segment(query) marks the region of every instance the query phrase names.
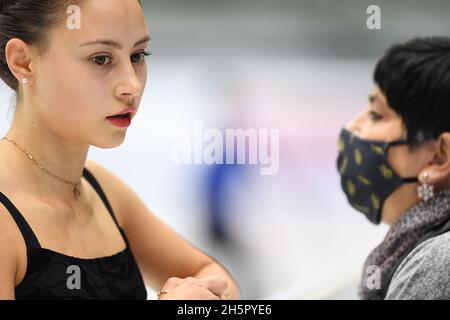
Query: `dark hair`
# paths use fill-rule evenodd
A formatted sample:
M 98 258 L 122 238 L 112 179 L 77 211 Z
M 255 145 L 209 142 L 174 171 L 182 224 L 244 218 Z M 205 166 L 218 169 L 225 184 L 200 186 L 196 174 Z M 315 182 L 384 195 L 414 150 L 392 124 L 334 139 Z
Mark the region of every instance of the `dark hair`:
M 1 12 L 0 19 L 0 76 L 9 87 L 17 92 L 18 88 L 18 81 L 11 72 L 7 64 L 5 52 L 6 45 L 10 39 L 19 38 L 28 44 L 36 46 L 41 54 L 47 47 L 47 40 L 46 35 L 49 29 L 59 22 L 65 12 L 63 9 L 68 4 L 70 0 L 0 0 L 0 8 Z M 75 5 L 77 1 L 70 1 Z
M 450 131 L 450 37 L 432 37 L 416 38 L 401 44 L 394 44 L 379 61 L 376 66 L 374 73 L 374 80 L 386 97 L 389 105 L 401 118 L 406 129 L 408 145 L 414 147 L 424 142 L 437 139 L 442 132 Z
M 38 49 L 39 53 L 43 53 L 47 48 L 48 43 L 46 35 L 48 30 L 60 22 L 65 13 L 65 9 L 68 5 L 77 4 L 82 0 L 0 0 L 0 76 L 11 89 L 18 91 L 18 81 L 11 72 L 6 62 L 5 49 L 6 45 L 10 39 L 17 38 L 21 39 L 29 45 L 33 45 Z

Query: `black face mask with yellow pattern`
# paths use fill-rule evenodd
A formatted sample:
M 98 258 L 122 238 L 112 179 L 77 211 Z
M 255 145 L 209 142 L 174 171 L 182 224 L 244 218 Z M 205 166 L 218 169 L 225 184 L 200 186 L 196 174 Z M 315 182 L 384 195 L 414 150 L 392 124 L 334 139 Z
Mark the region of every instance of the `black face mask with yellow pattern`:
M 360 139 L 344 128 L 340 133 L 339 144 L 339 155 L 337 160 L 337 164 L 341 179 L 341 186 L 351 206 L 364 214 L 373 224 L 379 224 L 381 220 L 381 213 L 383 204 L 386 198 L 397 188 L 405 183 L 413 183 L 418 182 L 417 177 L 405 178 L 401 178 L 393 169 L 387 160 L 388 148 L 395 146 L 407 144 L 405 140 L 400 140 L 392 142 L 388 142 Z

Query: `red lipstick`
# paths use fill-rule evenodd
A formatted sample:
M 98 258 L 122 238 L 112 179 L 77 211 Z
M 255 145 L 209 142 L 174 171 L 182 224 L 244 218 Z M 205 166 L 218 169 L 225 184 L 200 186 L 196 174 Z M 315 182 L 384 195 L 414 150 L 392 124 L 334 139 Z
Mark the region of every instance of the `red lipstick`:
M 120 128 L 127 127 L 131 124 L 131 121 L 132 115 L 136 113 L 136 108 L 130 107 L 128 107 L 119 113 L 115 115 L 106 117 L 110 122 Z

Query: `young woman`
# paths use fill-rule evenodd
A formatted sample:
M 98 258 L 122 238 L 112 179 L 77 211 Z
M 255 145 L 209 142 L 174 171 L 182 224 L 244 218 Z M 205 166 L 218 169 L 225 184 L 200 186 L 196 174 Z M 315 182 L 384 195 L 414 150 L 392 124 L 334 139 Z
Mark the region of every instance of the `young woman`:
M 377 224 L 383 221 L 391 226 L 382 243 L 372 251 L 365 263 L 359 293 L 362 299 L 450 299 L 450 39 L 446 37 L 429 37 L 416 39 L 391 47 L 377 65 L 374 74 L 376 86 L 370 96 L 367 108 L 342 130 L 339 142 L 340 152 L 338 160 L 342 188 L 352 206 L 365 214 L 370 221 Z
M 150 37 L 139 0 L 78 0 L 22 0 L 2 1 L 0 20 L 0 75 L 4 82 L 17 93 L 16 109 L 11 127 L 0 143 L 0 299 L 146 299 L 145 283 L 159 291 L 160 299 L 238 299 L 240 295 L 237 284 L 225 269 L 211 257 L 192 246 L 149 211 L 133 190 L 108 170 L 86 159 L 90 144 L 105 149 L 119 146 L 124 140 L 127 128 L 135 117 L 147 79 L 146 55 Z

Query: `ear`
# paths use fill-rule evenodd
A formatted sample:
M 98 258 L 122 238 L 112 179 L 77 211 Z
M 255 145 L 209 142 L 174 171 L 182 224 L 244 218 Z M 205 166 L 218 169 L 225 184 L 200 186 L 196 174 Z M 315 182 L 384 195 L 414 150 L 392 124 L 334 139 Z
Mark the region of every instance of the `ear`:
M 427 182 L 428 184 L 445 187 L 450 187 L 450 132 L 443 132 L 439 137 L 434 143 L 434 147 L 435 157 L 426 167 L 422 169 L 419 175 L 419 181 L 423 183 Z M 425 178 L 426 174 L 428 174 L 428 179 Z
M 14 76 L 18 79 L 19 83 L 24 77 L 31 81 L 32 73 L 30 68 L 31 60 L 31 51 L 29 47 L 25 42 L 17 38 L 9 40 L 5 48 L 6 60 L 11 71 Z

